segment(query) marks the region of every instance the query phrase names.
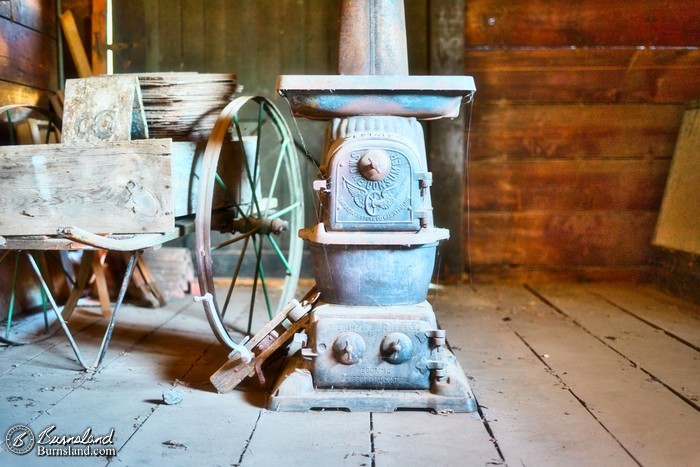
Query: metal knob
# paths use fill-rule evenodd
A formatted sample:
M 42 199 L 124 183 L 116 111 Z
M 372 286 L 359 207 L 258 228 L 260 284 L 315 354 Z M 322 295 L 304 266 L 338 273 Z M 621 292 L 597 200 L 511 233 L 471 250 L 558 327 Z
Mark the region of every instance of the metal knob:
M 337 361 L 346 365 L 351 365 L 359 363 L 364 356 L 366 345 L 364 340 L 359 334 L 352 332 L 344 332 L 335 339 L 333 346 L 333 353 Z
M 413 351 L 413 345 L 410 337 L 405 334 L 398 332 L 392 332 L 385 336 L 380 345 L 380 352 L 384 360 L 393 364 L 400 364 L 410 359 Z
M 374 149 L 370 149 L 360 158 L 357 164 L 358 171 L 366 180 L 375 181 L 383 180 L 391 169 L 391 160 L 388 154 L 382 150 Z

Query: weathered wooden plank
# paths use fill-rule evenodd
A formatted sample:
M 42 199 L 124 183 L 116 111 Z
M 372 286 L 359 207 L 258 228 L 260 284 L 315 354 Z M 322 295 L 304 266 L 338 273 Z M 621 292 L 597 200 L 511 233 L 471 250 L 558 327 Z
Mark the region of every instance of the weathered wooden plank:
M 601 297 L 590 294 L 583 287 L 563 286 L 532 286 L 534 290 L 562 312 L 594 335 L 602 342 L 617 351 L 651 376 L 656 379 L 699 409 L 700 395 L 700 361 L 698 351 L 676 340 L 617 308 Z M 694 324 L 700 326 L 700 320 Z
M 12 0 L 10 1 L 0 1 L 0 16 L 22 25 L 53 38 L 56 38 L 56 0 Z
M 340 0 L 305 0 L 303 13 L 306 17 L 306 29 L 304 33 L 304 40 L 306 44 L 306 68 L 305 73 L 312 74 L 337 74 L 338 54 L 338 45 Z
M 523 288 L 480 288 L 478 292 L 499 307 L 507 322 L 532 352 L 560 382 L 630 454 L 641 465 L 695 465 L 698 459 L 697 433 L 700 428 L 700 418 L 696 410 L 638 368 L 631 366 L 629 361 L 569 320 L 564 318 Z
M 0 68 L 3 72 L 3 80 L 25 85 L 44 90 L 55 90 L 57 86 L 56 61 L 56 43 L 55 39 L 8 20 L 0 17 Z
M 165 71 L 180 71 L 184 70 L 183 55 L 183 47 L 184 37 L 182 37 L 182 24 L 183 20 L 182 11 L 182 1 L 159 0 L 158 16 L 159 28 L 159 53 L 158 70 Z
M 206 45 L 204 52 L 204 71 L 211 72 L 221 72 L 226 59 L 226 47 L 230 41 L 237 42 L 239 46 L 245 43 L 243 39 L 242 26 L 247 23 L 240 22 L 241 27 L 233 28 L 229 29 L 227 19 L 230 11 L 235 11 L 235 7 L 232 3 L 225 0 L 208 0 L 204 6 L 204 21 L 207 26 L 204 31 L 205 37 L 204 41 Z M 229 64 L 225 71 L 235 71 L 240 78 L 242 70 L 238 65 L 238 62 L 234 57 L 234 62 Z M 247 86 L 245 89 L 248 92 Z
M 88 146 L 118 141 L 127 141 L 131 139 L 133 127 L 140 127 L 133 120 L 144 115 L 139 93 L 139 81 L 135 75 L 119 75 L 70 80 L 66 81 L 62 139 L 65 144 Z M 139 125 L 145 128 L 145 121 Z
M 241 458 L 240 466 L 279 465 L 319 465 L 358 466 L 371 464 L 370 426 L 368 413 L 327 412 L 289 413 L 262 411 L 247 449 Z
M 686 304 L 670 303 L 653 296 L 647 296 L 627 287 L 613 284 L 592 284 L 586 287 L 592 292 L 599 295 L 624 310 L 656 327 L 661 331 L 669 333 L 700 349 L 700 333 L 698 311 L 700 306 L 688 303 Z
M 499 454 L 483 424 L 478 414 L 449 414 L 441 416 L 423 412 L 398 412 L 390 414 L 382 413 L 372 413 L 372 431 L 376 465 L 385 466 L 429 465 L 454 465 L 456 458 L 463 465 L 498 465 L 502 462 Z
M 700 255 L 700 188 L 700 143 L 700 100 L 685 111 L 674 154 L 653 241 L 655 245 Z
M 76 373 L 71 371 L 50 371 L 49 363 L 37 362 L 42 366 L 33 368 L 38 372 L 37 378 L 29 378 L 26 373 L 32 369 L 27 367 L 24 375 L 17 374 L 16 378 L 24 376 L 24 381 L 12 381 L 15 390 L 22 391 L 32 399 L 40 412 L 30 419 L 12 418 L 29 424 L 36 434 L 51 424 L 56 425 L 56 432 L 71 434 L 83 433 L 89 425 L 95 434 L 106 433 L 113 428 L 115 432 L 115 446 L 120 449 L 158 406 L 162 394 L 180 377 L 186 375 L 196 360 L 211 343 L 201 339 L 202 319 L 196 320 L 182 312 L 183 302 L 179 301 L 179 309 L 161 310 L 145 313 L 126 307 L 113 336 L 113 345 L 101 370 L 97 373 L 76 378 Z M 31 454 L 26 461 L 21 459 L 17 465 L 46 465 L 52 458 L 41 458 Z M 176 330 L 195 326 L 198 321 L 200 325 L 190 340 Z M 57 382 L 40 383 L 36 380 L 52 376 Z M 172 350 L 173 339 L 178 339 L 181 349 Z M 99 338 L 91 343 L 91 350 L 96 350 L 99 345 Z M 80 465 L 80 458 L 70 458 L 73 465 Z M 185 300 L 184 307 L 200 308 Z M 95 465 L 93 457 L 86 465 Z M 96 417 L 96 406 L 101 414 Z M 59 387 L 62 381 L 70 382 Z M 169 375 L 153 378 L 159 374 Z M 47 384 L 40 389 L 39 384 Z M 167 447 L 159 446 L 165 451 Z
M 581 106 L 573 105 L 480 105 L 477 97 L 472 127 L 470 159 L 539 158 L 556 158 L 560 159 L 579 158 L 671 158 L 684 111 L 681 106 L 665 105 L 610 105 L 602 104 Z
M 279 31 L 279 42 L 280 52 L 279 57 L 280 61 L 277 72 L 278 75 L 287 74 L 302 74 L 306 72 L 306 57 L 305 50 L 308 45 L 304 40 L 297 40 L 306 36 L 307 18 L 303 11 L 303 6 L 301 2 L 286 0 L 285 2 L 277 2 L 276 10 L 278 8 L 282 22 Z
M 477 98 L 479 102 L 492 102 L 504 100 L 514 103 L 633 103 L 680 104 L 697 97 L 697 90 L 700 84 L 700 52 L 697 48 L 587 48 L 575 49 L 567 48 L 467 49 L 465 56 L 465 72 L 474 75 L 478 86 Z
M 147 62 L 147 54 L 155 49 L 157 54 L 158 43 L 152 39 L 158 24 L 147 23 L 149 8 L 157 7 L 157 0 L 120 0 L 113 3 L 113 60 L 115 73 L 131 73 L 148 71 Z
M 656 216 L 654 212 L 645 211 L 537 212 L 471 212 L 471 235 L 469 244 L 465 244 L 465 251 L 470 248 L 472 264 L 476 266 L 487 265 L 510 265 L 547 266 L 553 269 L 562 266 L 634 267 L 647 264 L 651 253 L 650 241 Z
M 446 329 L 448 341 L 471 380 L 471 384 L 483 413 L 507 465 L 549 465 L 553 464 L 580 465 L 635 465 L 633 461 L 575 397 L 532 353 L 504 319 L 510 314 L 510 309 L 466 287 L 444 287 L 439 290 L 434 307 L 441 326 Z M 474 440 L 460 442 L 455 448 L 475 449 Z M 463 465 L 488 465 L 484 460 L 480 462 L 467 462 Z M 432 446 L 435 441 L 431 440 L 424 446 Z M 422 431 L 419 426 L 412 429 Z
M 700 256 L 676 250 L 669 250 L 656 247 L 655 252 L 654 264 L 657 266 L 656 273 L 653 277 L 653 281 L 656 286 L 668 293 L 695 303 L 700 305 L 700 288 L 696 285 L 700 283 Z
M 182 12 L 182 33 L 183 47 L 182 56 L 183 70 L 190 71 L 205 71 L 205 51 L 208 46 L 205 42 L 206 32 L 208 26 L 205 22 L 205 11 L 207 5 L 198 0 L 182 0 L 181 4 Z
M 590 266 L 555 266 L 544 264 L 536 264 L 518 265 L 499 263 L 491 264 L 472 264 L 468 274 L 470 282 L 482 284 L 498 283 L 513 284 L 565 282 L 647 282 L 652 280 L 659 271 L 651 265 L 610 267 Z
M 435 6 L 427 0 L 409 0 L 404 2 L 407 42 L 407 46 L 409 70 L 409 75 L 426 75 L 431 74 L 429 68 L 431 60 L 430 57 L 430 37 L 429 33 L 430 29 L 429 22 L 431 16 L 429 8 Z M 462 5 L 458 13 L 460 20 L 456 22 L 462 26 L 460 30 L 463 30 L 464 5 L 462 0 L 457 1 Z M 457 43 L 463 44 L 463 34 L 456 33 L 453 39 Z
M 47 106 L 49 99 L 49 92 L 35 88 L 4 81 L 0 81 L 0 102 L 2 105 L 11 104 L 24 104 L 42 106 Z M 3 116 L 1 120 L 6 121 L 6 116 Z
M 0 193 L 0 235 L 55 235 L 59 226 L 73 225 L 97 233 L 169 232 L 174 229 L 170 155 L 170 140 L 141 140 L 97 145 L 89 149 L 80 146 L 54 145 L 8 146 L 0 148 L 0 177 L 4 189 Z
M 695 0 L 680 0 L 670 3 L 660 3 L 654 0 L 641 0 L 633 3 L 598 0 L 579 1 L 574 4 L 533 1 L 484 0 L 470 4 L 467 10 L 465 33 L 469 46 L 495 45 L 528 46 L 675 46 L 697 45 L 700 38 L 700 8 Z
M 552 211 L 609 211 L 613 210 L 628 211 L 638 210 L 647 211 L 657 210 L 661 202 L 664 184 L 668 173 L 669 160 L 528 160 L 485 160 L 471 162 L 469 169 L 469 201 L 473 211 L 521 211 L 546 209 Z

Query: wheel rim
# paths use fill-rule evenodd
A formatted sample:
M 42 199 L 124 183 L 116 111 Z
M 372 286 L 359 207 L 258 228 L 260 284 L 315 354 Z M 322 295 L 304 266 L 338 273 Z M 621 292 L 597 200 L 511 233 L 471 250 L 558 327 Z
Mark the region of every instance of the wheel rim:
M 295 295 L 304 247 L 296 232 L 303 226 L 303 196 L 300 171 L 291 133 L 281 114 L 269 100 L 258 96 L 243 96 L 232 101 L 221 113 L 215 125 L 202 158 L 195 221 L 195 256 L 201 295 L 211 294 L 210 300 L 204 300 L 205 313 L 216 336 L 224 345 L 233 348 L 234 342 L 230 335 L 232 328 L 226 321 L 227 314 L 232 307 L 246 307 L 248 311 L 247 334 L 251 332 L 252 314 L 257 302 L 262 300 L 269 316 L 275 314 Z M 252 280 L 251 289 L 245 304 L 235 297 L 234 292 L 242 284 L 244 276 Z M 226 291 L 217 295 L 214 276 L 224 272 L 231 281 Z M 238 150 L 232 156 L 222 155 L 222 148 L 230 133 Z M 247 115 L 253 117 L 251 124 L 242 119 Z M 271 293 L 270 283 L 275 285 L 276 293 Z M 279 232 L 284 223 L 287 229 Z

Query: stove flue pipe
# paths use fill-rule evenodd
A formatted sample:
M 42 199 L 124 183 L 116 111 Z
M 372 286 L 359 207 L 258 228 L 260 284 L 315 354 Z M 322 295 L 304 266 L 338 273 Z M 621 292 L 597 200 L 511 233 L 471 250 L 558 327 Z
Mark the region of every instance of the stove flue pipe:
M 339 50 L 339 75 L 408 75 L 407 43 L 403 0 L 341 0 Z

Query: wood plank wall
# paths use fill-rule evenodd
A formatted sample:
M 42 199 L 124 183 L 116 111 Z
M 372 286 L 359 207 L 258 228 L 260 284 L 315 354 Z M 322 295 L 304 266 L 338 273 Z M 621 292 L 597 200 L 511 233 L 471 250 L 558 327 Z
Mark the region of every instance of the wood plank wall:
M 567 279 L 586 280 L 637 279 L 650 277 L 652 256 L 651 240 L 685 102 L 700 97 L 700 3 L 691 0 L 618 2 L 586 0 L 571 3 L 524 0 L 469 0 L 465 12 L 465 71 L 475 76 L 478 90 L 473 115 L 469 172 L 470 219 L 465 211 L 465 250 L 473 281 L 511 280 L 516 281 Z
M 45 105 L 48 101 L 49 92 L 57 90 L 57 56 L 55 0 L 0 0 L 0 105 L 19 103 Z
M 281 74 L 337 74 L 337 51 L 339 0 L 120 0 L 114 3 L 114 68 L 116 73 L 164 71 L 187 71 L 236 73 L 244 94 L 258 94 L 271 98 L 284 114 L 288 114 L 286 102 L 275 93 L 277 77 Z M 405 4 L 409 42 L 409 61 L 411 74 L 426 74 L 428 65 L 427 16 L 428 0 L 407 0 Z M 325 123 L 299 119 L 287 122 L 298 140 L 297 127 L 310 154 L 318 160 L 321 154 Z M 313 223 L 315 216 L 315 200 L 311 186 L 317 170 L 312 164 L 303 164 L 306 170 L 303 182 L 306 187 L 306 223 Z

